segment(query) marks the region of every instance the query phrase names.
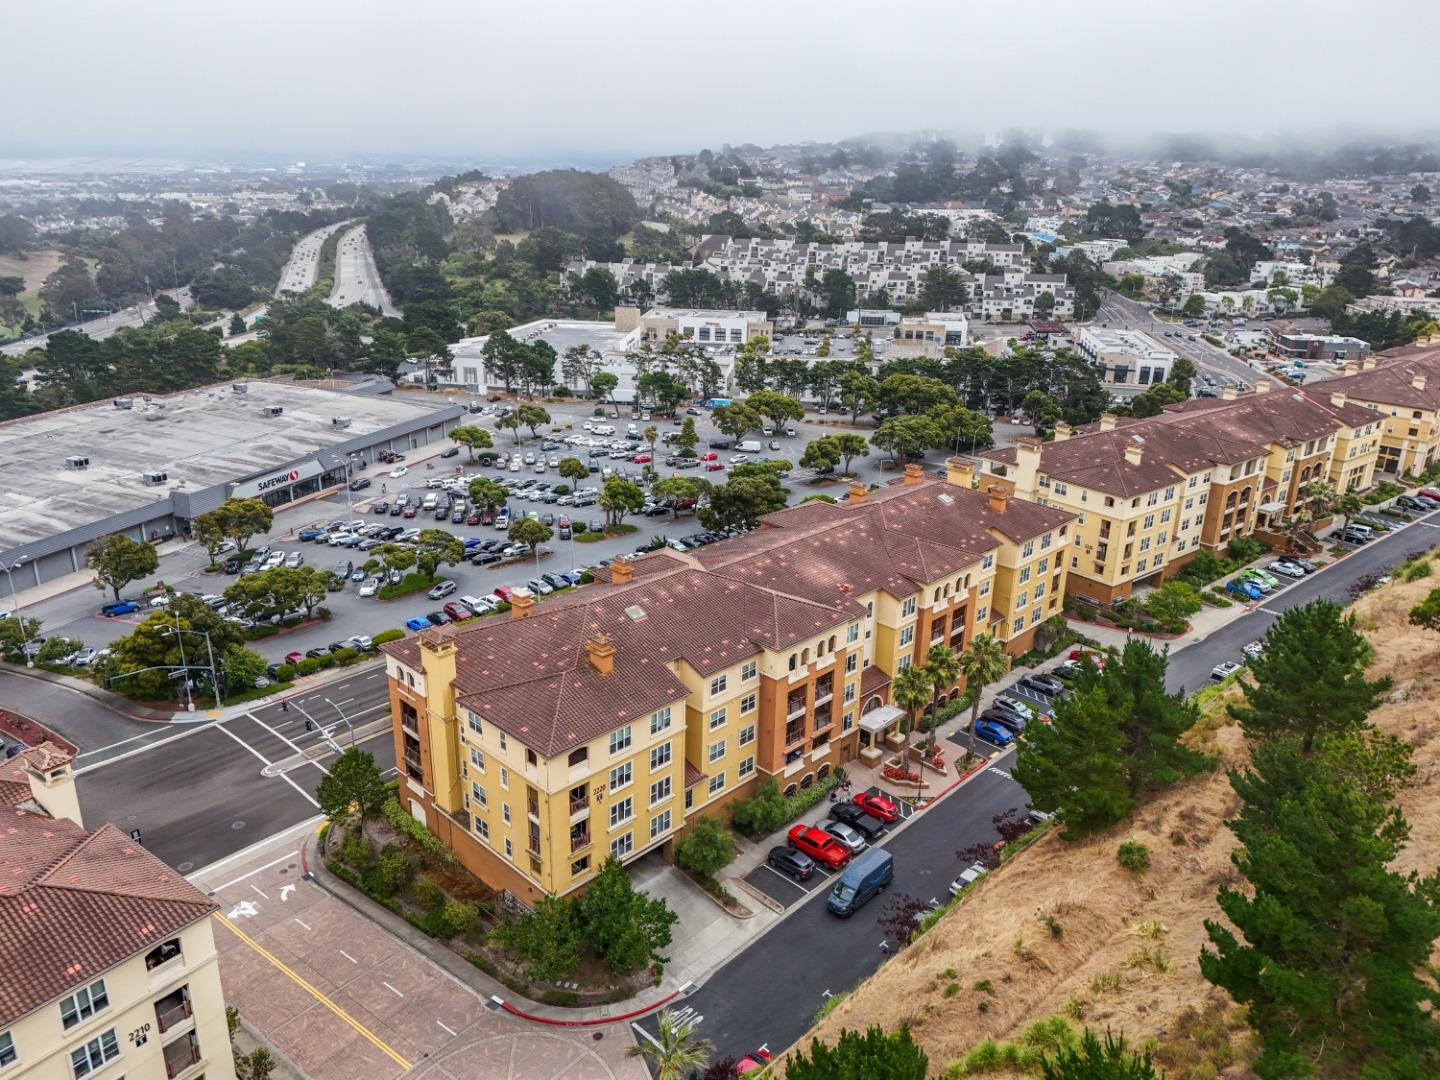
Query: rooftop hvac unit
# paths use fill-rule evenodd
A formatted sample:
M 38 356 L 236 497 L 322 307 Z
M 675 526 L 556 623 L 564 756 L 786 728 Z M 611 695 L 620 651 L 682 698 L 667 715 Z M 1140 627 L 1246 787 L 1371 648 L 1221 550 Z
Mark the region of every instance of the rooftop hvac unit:
M 350 428 L 352 422 L 350 418 L 346 417 L 334 417 L 332 420 L 332 426 L 338 429 Z
M 87 456 L 74 455 L 65 457 L 65 464 L 66 468 L 74 470 L 82 470 L 88 468 L 89 460 Z
M 282 406 L 274 405 L 268 405 L 261 408 L 262 415 L 269 417 L 279 417 L 284 411 Z
M 114 404 L 117 409 L 129 410 L 133 408 L 134 404 L 133 398 L 125 397 L 115 399 Z
M 247 382 L 237 382 L 231 384 L 231 389 L 234 394 L 241 395 L 248 393 L 249 385 Z
M 168 479 L 168 473 L 163 471 L 157 471 L 153 470 L 144 472 L 142 476 L 145 484 L 151 486 L 156 486 L 166 483 Z

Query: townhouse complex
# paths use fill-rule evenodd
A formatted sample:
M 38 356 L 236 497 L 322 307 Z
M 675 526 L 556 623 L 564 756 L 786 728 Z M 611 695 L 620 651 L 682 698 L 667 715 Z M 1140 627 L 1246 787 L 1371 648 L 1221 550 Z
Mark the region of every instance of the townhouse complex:
M 938 266 L 958 273 L 967 295 L 959 307 L 973 319 L 1004 322 L 1026 321 L 1036 316 L 1036 303 L 1048 295 L 1039 312 L 1063 319 L 1073 315 L 1075 295 L 1064 274 L 1032 273 L 1023 245 L 959 239 L 936 241 L 871 242 L 855 241 L 831 243 L 705 235 L 697 246 L 695 266 L 710 271 L 722 280 L 740 286 L 754 284 L 783 298 L 804 293 L 817 300 L 825 273 L 840 270 L 853 280 L 859 296 L 885 295 L 896 306 L 920 301 L 924 272 Z M 575 260 L 567 266 L 567 276 L 576 277 L 597 266 L 610 271 L 622 291 L 642 281 L 655 297 L 665 300 L 665 278 L 673 271 L 692 267 L 665 262 Z
M 888 702 L 891 679 L 939 643 L 960 651 L 977 632 L 994 633 L 1015 654 L 1031 647 L 1035 627 L 1060 611 L 1074 512 L 1013 497 L 1006 484 L 978 492 L 969 463 L 955 461 L 946 480 L 928 478 L 912 465 L 901 481 L 873 491 L 854 484 L 845 504 L 805 503 L 771 514 L 751 533 L 691 553 L 667 551 L 613 564 L 595 584 L 539 604 L 523 589 L 512 595 L 510 615 L 467 626 L 443 626 L 385 645 L 402 802 L 481 879 L 526 901 L 583 888 L 610 855 L 625 862 L 671 844 L 691 817 L 714 809 L 773 777 L 786 792 L 809 786 L 848 760 L 881 756 L 880 740 L 899 726 L 904 714 Z M 964 681 L 938 691 L 941 703 L 962 692 Z
M 1374 404 L 1354 401 L 1339 379 L 1307 390 L 1273 388 L 1264 381 L 1248 395 L 1228 390 L 1219 398 L 1198 398 L 1166 407 L 1162 414 L 1144 419 L 1106 414 L 1096 423 L 1078 428 L 1058 424 L 1052 443 L 1031 439 L 983 454 L 982 483 L 1009 485 L 1016 496 L 1076 513 L 1068 555 L 1068 587 L 1075 596 L 1103 604 L 1130 595 L 1135 585 L 1155 583 L 1177 572 L 1202 549 L 1221 550 L 1233 539 L 1257 532 L 1278 534 L 1282 522 L 1296 514 L 1308 485 L 1324 481 L 1339 491 L 1368 489 L 1381 456 L 1384 424 Z
M 82 1080 L 87 1077 L 139 1080 L 233 1080 L 234 1070 L 210 917 L 216 904 L 112 824 L 88 832 L 81 823 L 70 750 L 43 741 L 0 766 L 0 805 L 5 811 L 5 839 L 0 851 L 0 1076 L 22 1076 L 36 1080 Z

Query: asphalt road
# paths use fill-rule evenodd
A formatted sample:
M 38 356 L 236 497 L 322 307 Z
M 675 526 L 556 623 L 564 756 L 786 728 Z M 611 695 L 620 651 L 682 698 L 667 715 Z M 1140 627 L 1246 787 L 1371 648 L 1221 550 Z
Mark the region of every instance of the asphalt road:
M 351 229 L 342 236 L 338 244 L 333 289 L 327 301 L 332 307 L 343 308 L 356 303 L 362 303 L 379 311 L 383 316 L 398 316 L 402 313 L 394 305 L 384 287 L 370 247 L 364 224 Z
M 333 233 L 349 224 L 349 222 L 339 222 L 319 229 L 305 236 L 298 241 L 281 272 L 276 291 L 277 296 L 287 293 L 303 293 L 314 285 L 317 279 L 320 253 L 326 239 Z
M 991 819 L 1008 809 L 1026 807 L 1028 799 L 1006 770 L 1014 755 L 1007 753 L 958 791 L 918 815 L 881 844 L 895 858 L 894 884 L 848 919 L 838 919 L 825 909 L 825 889 L 816 890 L 783 920 L 709 978 L 701 988 L 673 1007 L 690 1007 L 699 1017 L 697 1034 L 716 1043 L 716 1057 L 738 1057 L 763 1045 L 779 1051 L 802 1036 L 829 994 L 846 991 L 879 967 L 888 954 L 880 948 L 885 936 L 878 924 L 892 898 L 903 893 L 926 902 L 948 900 L 948 885 L 963 868 L 956 851 L 973 844 L 998 838 Z M 657 1029 L 654 1014 L 637 1025 L 653 1035 Z
M 21 355 L 35 348 L 44 348 L 51 333 L 57 333 L 63 330 L 75 330 L 98 340 L 106 338 L 122 327 L 138 327 L 156 315 L 156 308 L 153 300 L 146 303 L 126 308 L 98 318 L 58 328 L 54 331 L 29 337 L 0 347 L 0 353 L 15 356 Z M 183 309 L 189 309 L 193 304 L 188 287 L 161 290 L 161 294 L 169 296 L 178 301 Z

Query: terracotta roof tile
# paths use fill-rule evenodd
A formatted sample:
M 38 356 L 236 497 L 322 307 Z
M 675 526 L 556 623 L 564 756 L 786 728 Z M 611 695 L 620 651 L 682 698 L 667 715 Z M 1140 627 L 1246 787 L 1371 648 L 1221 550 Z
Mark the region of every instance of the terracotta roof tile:
M 70 822 L 18 812 L 0 817 L 0 971 L 0 1028 L 209 914 L 216 905 L 176 873 L 110 824 L 89 833 Z

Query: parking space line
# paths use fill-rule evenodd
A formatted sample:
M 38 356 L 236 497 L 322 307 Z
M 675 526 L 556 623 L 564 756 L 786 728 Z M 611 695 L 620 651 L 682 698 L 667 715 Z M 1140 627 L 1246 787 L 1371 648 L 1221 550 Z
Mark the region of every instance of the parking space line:
M 211 890 L 218 893 L 282 862 L 298 856 L 298 851 L 292 851 L 273 860 Z
M 762 868 L 766 870 L 771 874 L 800 891 L 802 895 L 807 896 L 810 894 L 810 890 L 806 889 L 787 875 L 781 874 L 772 867 L 767 864 L 762 864 Z
M 250 948 L 311 995 L 339 1018 L 404 1069 L 411 1069 L 411 1063 L 319 990 L 291 969 L 237 926 L 234 922 L 218 912 L 213 916 Z

